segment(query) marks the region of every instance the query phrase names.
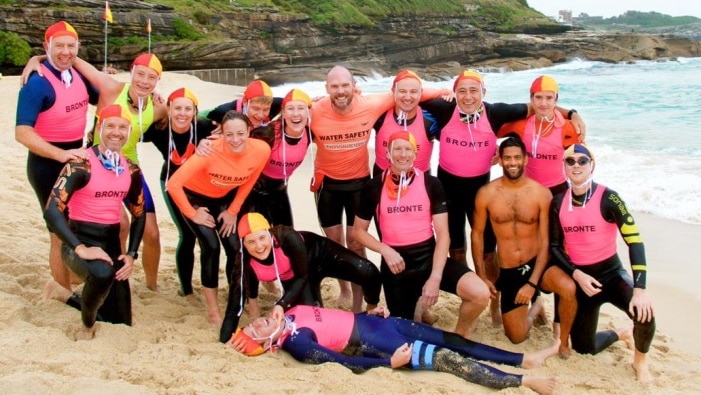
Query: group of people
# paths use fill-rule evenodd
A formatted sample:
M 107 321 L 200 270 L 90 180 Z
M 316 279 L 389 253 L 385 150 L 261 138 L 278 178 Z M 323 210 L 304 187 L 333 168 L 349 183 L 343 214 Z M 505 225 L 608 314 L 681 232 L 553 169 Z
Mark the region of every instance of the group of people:
M 597 353 L 619 339 L 635 346 L 634 366 L 639 380 L 651 380 L 646 358 L 655 330 L 653 307 L 645 292 L 646 268 L 643 245 L 631 213 L 616 192 L 593 181 L 594 155 L 584 143 L 585 125 L 575 110 L 557 107 L 559 88 L 553 77 L 541 76 L 532 83 L 529 104 L 486 103 L 484 79 L 478 71 L 467 70 L 457 75 L 452 90 L 426 88 L 417 74 L 406 69 L 397 74 L 388 93 L 361 94 L 349 69 L 334 66 L 326 76 L 326 97 L 314 101 L 298 88 L 278 99 L 264 81 L 252 81 L 241 98 L 200 114 L 196 95 L 184 86 L 164 97 L 154 92 L 163 70 L 155 54 L 142 54 L 132 62 L 130 83 L 119 82 L 77 57 L 78 33 L 64 21 L 51 25 L 45 32 L 45 57 L 34 57 L 27 66 L 17 109 L 16 140 L 28 148 L 27 173 L 45 217 L 51 240 L 49 259 L 53 280 L 47 284 L 46 294 L 81 311 L 83 326 L 78 338 L 93 338 L 96 320 L 131 325 L 131 300 L 128 280 L 143 239 L 143 264 L 147 287 L 157 291 L 160 240 L 152 194 L 138 165 L 137 142 L 152 142 L 162 154 L 161 191 L 179 236 L 175 257 L 181 296 L 196 300 L 192 283 L 196 241 L 200 249 L 201 283 L 209 321 L 220 328 L 219 340 L 251 356 L 279 346 L 306 362 L 336 361 L 356 370 L 385 366 L 446 371 L 477 383 L 498 388 L 523 385 L 545 394 L 554 391 L 556 378 L 512 375 L 474 361 L 482 359 L 531 369 L 553 354 L 569 357 L 572 348 L 581 353 Z M 533 323 L 546 320 L 541 293 L 555 293 L 555 345 L 534 354 L 514 354 L 469 341 L 479 317 L 488 305 L 494 325 L 503 325 L 507 338 L 516 344 L 525 340 Z M 324 235 L 295 229 L 287 184 L 313 142 L 316 146 L 310 190 L 314 193 L 318 219 Z M 437 331 L 430 309 L 437 301 L 440 289 L 461 298 L 454 332 Z M 609 301 L 632 317 L 634 327 L 597 332 L 599 307 Z M 352 313 L 325 308 L 319 285 L 324 277 L 338 278 L 342 297 L 352 300 Z M 271 283 L 280 296 L 267 317 L 260 317 L 258 282 Z M 224 316 L 218 303 L 220 253 L 223 246 L 229 296 Z M 629 246 L 633 277 L 623 267 L 616 251 L 616 232 Z M 96 123 L 86 139 L 88 105 L 96 105 Z M 431 154 L 436 141 L 439 146 L 437 175 L 431 175 Z M 85 283 L 81 295 L 72 292 L 72 273 Z M 470 249 L 475 270 L 468 267 L 466 221 L 470 223 Z M 371 172 L 368 142 L 374 132 L 376 156 Z M 504 175 L 490 182 L 490 168 L 498 162 Z M 247 302 L 251 323 L 240 329 L 239 322 Z M 366 247 L 382 256 L 378 266 L 367 259 Z M 382 289 L 388 309 L 378 306 Z

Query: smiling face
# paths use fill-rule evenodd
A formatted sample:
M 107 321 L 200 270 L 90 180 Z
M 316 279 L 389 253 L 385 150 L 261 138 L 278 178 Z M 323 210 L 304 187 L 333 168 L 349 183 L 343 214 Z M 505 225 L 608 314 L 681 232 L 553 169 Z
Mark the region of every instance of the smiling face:
M 241 153 L 245 150 L 250 131 L 248 124 L 241 119 L 228 119 L 222 125 L 222 135 L 227 145 L 233 153 Z
M 298 100 L 294 100 L 286 103 L 282 110 L 282 114 L 285 124 L 285 132 L 292 137 L 299 137 L 304 132 L 305 128 L 308 124 L 309 116 L 309 107 L 304 101 Z
M 486 92 L 481 83 L 473 78 L 467 78 L 458 82 L 455 90 L 456 102 L 461 111 L 466 114 L 473 114 L 481 107 L 483 98 Z
M 396 139 L 391 142 L 388 150 L 391 162 L 391 170 L 396 174 L 400 174 L 402 171 L 407 172 L 413 168 L 416 153 L 413 145 L 409 141 L 401 139 Z
M 109 150 L 117 152 L 121 150 L 128 138 L 131 126 L 131 123 L 126 119 L 119 117 L 109 117 L 103 120 L 101 129 L 100 144 L 101 151 Z
M 159 76 L 157 71 L 146 66 L 140 65 L 135 65 L 132 70 L 131 83 L 131 88 L 138 97 L 145 97 L 153 92 L 159 80 Z
M 575 185 L 581 185 L 589 180 L 593 169 L 593 161 L 586 155 L 582 153 L 574 153 L 574 154 L 567 156 L 564 164 L 567 178 Z
M 524 172 L 524 169 L 527 162 L 527 157 L 520 147 L 506 147 L 501 154 L 499 158 L 499 162 L 503 169 L 504 176 L 510 180 L 516 180 L 520 179 Z
M 180 97 L 175 99 L 170 103 L 169 108 L 171 123 L 173 131 L 180 133 L 188 132 L 190 130 L 190 126 L 196 114 L 196 108 L 192 100 L 186 97 Z
M 252 257 L 260 261 L 267 259 L 269 257 L 272 250 L 272 242 L 270 234 L 267 230 L 263 229 L 249 234 L 244 237 L 243 243 L 246 250 Z
M 531 99 L 531 103 L 534 109 L 536 116 L 540 119 L 547 119 L 552 120 L 552 115 L 557 104 L 558 98 L 557 93 L 550 91 L 540 91 L 532 94 Z
M 346 69 L 342 67 L 334 67 L 327 75 L 325 88 L 333 107 L 338 112 L 343 113 L 349 110 L 353 97 L 353 92 L 355 88 L 355 82 L 350 72 Z
M 418 106 L 421 95 L 421 82 L 413 78 L 406 78 L 401 80 L 396 84 L 395 91 L 395 111 L 400 110 L 406 112 L 410 117 L 414 116 Z
M 270 112 L 272 104 L 272 98 L 264 97 L 258 97 L 250 100 L 250 101 L 246 106 L 246 114 L 252 123 L 254 127 L 260 126 L 266 123 L 269 117 Z
M 72 67 L 77 55 L 79 44 L 77 39 L 70 36 L 64 35 L 62 36 L 52 37 L 49 43 L 44 44 L 47 55 L 50 57 L 51 63 L 58 71 L 66 70 Z

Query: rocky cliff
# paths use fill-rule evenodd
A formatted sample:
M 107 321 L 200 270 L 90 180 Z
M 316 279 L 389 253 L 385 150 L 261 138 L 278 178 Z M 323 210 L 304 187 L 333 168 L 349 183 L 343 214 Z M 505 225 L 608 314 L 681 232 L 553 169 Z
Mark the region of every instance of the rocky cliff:
M 570 32 L 555 34 L 501 34 L 480 30 L 461 18 L 441 16 L 392 17 L 377 21 L 373 29 L 348 26 L 324 29 L 311 24 L 307 17 L 284 15 L 273 9 L 255 9 L 232 8 L 232 12 L 221 13 L 210 19 L 205 28 L 191 21 L 193 27 L 207 35 L 208 39 L 195 42 L 157 42 L 151 46 L 168 70 L 179 70 L 211 68 L 255 68 L 258 74 L 272 84 L 287 81 L 318 79 L 331 64 L 345 63 L 361 75 L 373 72 L 384 74 L 406 67 L 422 70 L 429 77 L 453 75 L 462 67 L 495 67 L 518 70 L 534 67 L 543 67 L 577 58 L 610 62 L 622 62 L 646 59 L 699 56 L 701 49 L 699 42 L 672 36 L 639 34 Z M 92 0 L 82 1 L 73 0 L 63 1 L 40 0 L 36 1 L 18 1 L 18 7 L 0 5 L 0 29 L 18 33 L 40 54 L 44 28 L 57 20 L 67 20 L 75 26 L 81 37 L 81 56 L 95 64 L 104 62 L 104 24 L 102 17 L 104 2 Z M 185 19 L 168 7 L 138 1 L 112 0 L 110 4 L 116 22 L 108 27 L 109 37 L 145 37 L 146 20 L 150 18 L 154 35 L 175 36 L 174 19 Z M 135 55 L 147 49 L 141 45 L 124 45 L 109 49 L 109 62 L 122 69 L 127 68 Z M 543 31 L 552 32 L 552 26 L 544 26 Z

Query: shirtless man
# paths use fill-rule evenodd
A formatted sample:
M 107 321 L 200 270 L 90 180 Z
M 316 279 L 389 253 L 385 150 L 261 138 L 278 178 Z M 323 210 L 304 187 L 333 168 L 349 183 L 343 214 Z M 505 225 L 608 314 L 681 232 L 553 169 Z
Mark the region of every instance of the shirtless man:
M 534 321 L 544 319 L 543 303 L 538 291 L 540 285 L 545 292 L 555 292 L 562 297 L 562 304 L 571 309 L 564 311 L 562 318 L 562 341 L 560 352 L 564 357 L 570 353 L 568 344 L 569 332 L 576 308 L 571 310 L 572 303 L 576 303 L 573 288 L 564 289 L 558 286 L 560 282 L 551 281 L 553 272 L 562 270 L 551 265 L 549 275 L 544 275 L 548 259 L 548 224 L 549 208 L 552 196 L 549 190 L 536 181 L 524 176 L 524 169 L 528 161 L 524 143 L 518 137 L 509 137 L 499 146 L 499 163 L 502 167 L 504 175 L 481 188 L 477 193 L 474 217 L 475 223 L 471 233 L 472 253 L 477 273 L 487 284 L 494 298 L 501 291 L 501 311 L 505 333 L 512 343 L 524 342 Z M 497 255 L 500 271 L 495 285 L 486 276 L 482 250 L 484 233 L 487 219 L 491 221 L 497 241 Z

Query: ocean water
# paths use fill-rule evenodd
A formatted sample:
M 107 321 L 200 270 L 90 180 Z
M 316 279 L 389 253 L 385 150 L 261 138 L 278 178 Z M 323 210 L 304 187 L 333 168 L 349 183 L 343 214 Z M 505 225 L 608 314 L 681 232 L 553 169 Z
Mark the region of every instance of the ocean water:
M 548 74 L 559 82 L 560 92 L 559 106 L 570 108 L 576 108 L 587 124 L 587 142 L 596 157 L 595 180 L 619 192 L 633 212 L 643 212 L 688 223 L 701 224 L 701 128 L 698 124 L 701 120 L 701 58 L 681 58 L 673 61 L 653 62 L 638 62 L 630 64 L 610 64 L 586 61 L 574 61 L 548 68 L 516 72 L 484 73 L 487 94 L 484 101 L 514 103 L 529 101 L 529 85 L 539 75 Z M 312 96 L 325 94 L 323 81 L 310 81 L 304 83 L 272 87 L 276 96 L 284 96 L 291 87 L 300 88 Z M 384 92 L 391 88 L 392 78 L 379 78 L 358 81 L 364 93 Z M 452 81 L 426 82 L 426 86 L 452 88 Z M 501 175 L 501 168 L 493 167 L 492 176 Z

